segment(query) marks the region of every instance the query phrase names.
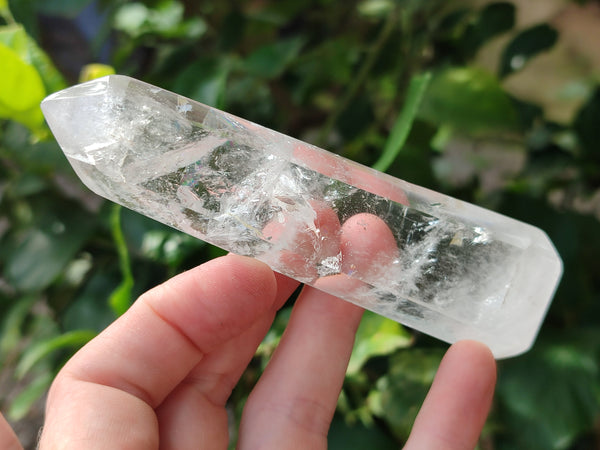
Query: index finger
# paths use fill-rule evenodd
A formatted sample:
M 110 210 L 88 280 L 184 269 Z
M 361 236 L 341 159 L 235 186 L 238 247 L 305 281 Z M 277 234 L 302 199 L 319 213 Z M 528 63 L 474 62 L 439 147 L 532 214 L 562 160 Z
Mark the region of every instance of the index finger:
M 249 258 L 230 255 L 205 264 L 178 276 L 144 295 L 119 319 L 71 359 L 59 374 L 50 391 L 47 406 L 47 419 L 42 440 L 47 436 L 86 441 L 86 445 L 94 441 L 135 442 L 142 448 L 153 448 L 159 438 L 154 410 L 211 349 L 242 333 L 266 313 L 271 313 L 276 297 L 276 281 L 273 272 L 264 264 Z

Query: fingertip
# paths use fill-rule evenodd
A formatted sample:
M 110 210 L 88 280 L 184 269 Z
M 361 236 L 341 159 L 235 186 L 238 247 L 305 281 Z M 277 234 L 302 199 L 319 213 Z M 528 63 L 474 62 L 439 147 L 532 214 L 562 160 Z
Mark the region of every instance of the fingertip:
M 254 318 L 258 312 L 269 310 L 273 307 L 277 293 L 278 283 L 274 272 L 268 265 L 254 258 L 230 253 L 225 256 L 215 259 L 203 265 L 204 271 L 200 272 L 201 282 L 214 284 L 222 299 L 237 299 L 236 303 L 244 308 L 238 310 L 238 314 Z M 245 303 L 243 299 L 251 300 Z
M 489 347 L 479 341 L 471 340 L 462 340 L 455 343 L 451 346 L 446 354 L 442 363 L 449 361 L 461 365 L 463 360 L 468 359 L 470 365 L 482 375 L 481 379 L 486 380 L 493 386 L 496 380 L 496 361 Z
M 492 354 L 488 347 L 479 342 L 464 340 L 452 345 L 442 360 L 431 388 L 415 421 L 411 435 L 404 449 L 437 448 L 458 449 L 475 447 L 491 406 L 496 380 L 496 364 Z
M 315 201 L 309 201 L 312 211 L 305 211 L 306 215 L 294 216 L 277 218 L 266 224 L 262 231 L 264 238 L 270 242 L 277 254 L 274 267 L 284 268 L 287 274 L 305 282 L 314 281 L 318 276 L 318 265 L 328 258 L 338 256 L 340 249 L 340 223 L 337 215 L 326 203 Z
M 479 358 L 495 361 L 495 359 L 489 347 L 483 343 L 479 341 L 473 340 L 469 340 L 465 339 L 456 342 L 449 347 L 448 353 L 453 353 L 458 352 L 463 353 L 467 352 Z
M 375 215 L 367 213 L 360 213 L 349 218 L 342 226 L 341 236 L 342 266 L 344 272 L 350 274 L 354 272 L 368 276 L 372 275 L 393 262 L 397 255 L 398 250 L 395 238 L 385 221 Z
M 277 282 L 274 271 L 266 264 L 254 258 L 231 253 L 227 255 L 216 259 L 208 263 L 220 266 L 217 270 L 230 275 L 234 280 L 247 288 L 252 293 L 261 292 L 266 298 L 274 298 L 277 290 Z
M 464 387 L 469 390 L 474 399 L 478 399 L 483 408 L 491 401 L 497 377 L 495 360 L 491 351 L 485 344 L 472 340 L 463 340 L 455 343 L 451 346 L 442 360 L 436 376 L 436 383 L 441 386 L 447 386 Z

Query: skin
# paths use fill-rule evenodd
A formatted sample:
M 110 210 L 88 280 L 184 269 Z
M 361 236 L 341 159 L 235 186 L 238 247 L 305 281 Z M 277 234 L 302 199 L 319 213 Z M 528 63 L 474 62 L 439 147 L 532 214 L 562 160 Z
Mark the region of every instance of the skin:
M 209 262 L 173 278 L 143 295 L 126 313 L 75 355 L 58 374 L 49 392 L 45 424 L 40 443 L 40 449 L 225 449 L 228 441 L 227 399 L 269 328 L 278 310 L 297 286 L 297 282 L 275 273 L 265 264 L 249 258 L 230 255 Z M 239 432 L 238 449 L 326 449 L 327 433 L 334 413 L 363 309 L 314 288 L 305 287 L 295 305 L 287 328 L 268 366 L 246 403 Z M 453 345 L 444 357 L 405 449 L 473 449 L 476 444 L 490 407 L 496 378 L 495 362 L 489 350 L 481 343 L 464 341 Z M 387 239 L 381 221 L 374 216 L 362 215 L 341 226 L 341 250 L 349 246 L 357 250 L 358 259 L 353 261 L 351 251 L 345 255 L 344 264 L 356 265 L 396 257 L 389 245 L 379 245 L 375 239 Z M 3 420 L 0 424 L 0 448 L 20 448 L 17 439 Z M 350 280 L 343 274 L 318 279 L 317 284 L 346 285 Z

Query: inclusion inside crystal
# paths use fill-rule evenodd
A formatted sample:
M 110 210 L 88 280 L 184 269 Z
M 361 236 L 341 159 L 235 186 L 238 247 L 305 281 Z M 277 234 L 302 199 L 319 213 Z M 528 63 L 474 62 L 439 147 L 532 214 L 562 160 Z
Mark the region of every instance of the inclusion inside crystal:
M 89 188 L 100 195 L 234 253 L 253 256 L 267 263 L 275 270 L 446 341 L 474 338 L 489 345 L 496 357 L 512 356 L 530 348 L 562 272 L 562 262 L 545 234 L 535 227 L 385 175 L 284 135 L 131 78 L 110 76 L 62 91 L 44 100 L 42 107 L 51 128 L 76 172 Z M 321 214 L 328 214 L 341 224 L 359 214 L 375 215 L 386 223 L 398 248 L 394 258 L 371 262 L 379 270 L 355 270 L 344 265 L 343 256 L 322 225 Z M 329 284 L 329 279 L 343 274 L 350 282 Z M 310 251 L 299 252 L 297 246 L 310 246 Z

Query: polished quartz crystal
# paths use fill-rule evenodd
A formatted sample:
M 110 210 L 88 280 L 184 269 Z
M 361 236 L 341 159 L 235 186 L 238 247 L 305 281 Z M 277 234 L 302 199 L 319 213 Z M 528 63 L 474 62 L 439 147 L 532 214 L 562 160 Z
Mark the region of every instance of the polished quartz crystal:
M 532 344 L 562 272 L 562 262 L 545 233 L 538 228 L 383 174 L 305 143 L 135 79 L 114 75 L 69 88 L 50 96 L 41 104 L 45 117 L 74 170 L 93 192 L 231 252 L 251 256 L 268 263 L 274 270 L 448 342 L 473 338 L 487 344 L 498 358 L 524 353 Z

